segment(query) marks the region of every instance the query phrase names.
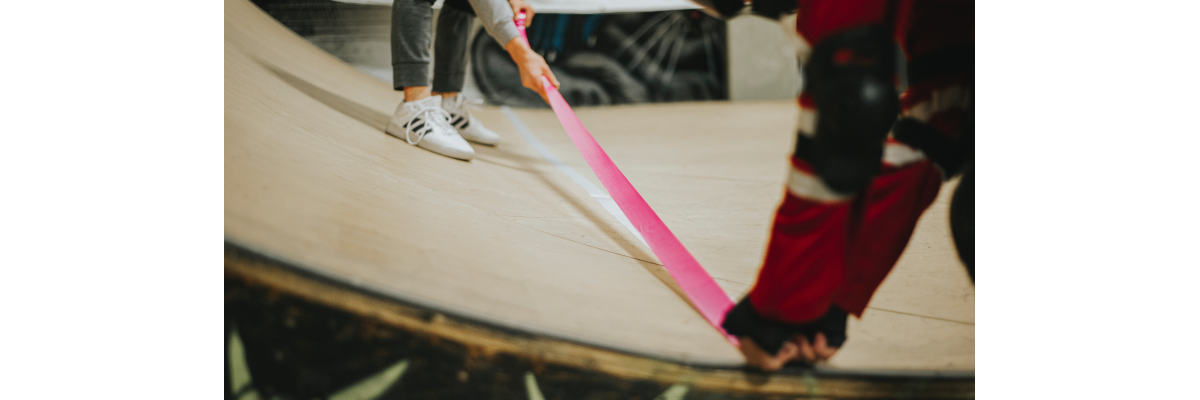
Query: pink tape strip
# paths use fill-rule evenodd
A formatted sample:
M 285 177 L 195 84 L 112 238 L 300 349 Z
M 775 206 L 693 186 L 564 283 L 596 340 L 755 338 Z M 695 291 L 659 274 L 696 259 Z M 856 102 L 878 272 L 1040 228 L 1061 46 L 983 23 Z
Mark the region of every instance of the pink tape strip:
M 543 75 L 542 82 L 552 108 L 563 127 L 592 170 L 617 204 L 641 235 L 672 277 L 686 294 L 693 305 L 712 326 L 724 335 L 733 345 L 738 346 L 737 338 L 725 332 L 721 325 L 726 314 L 734 305 L 728 296 L 667 227 L 645 201 L 590 134 L 557 89 Z M 525 14 L 521 13 L 517 18 L 516 24 L 524 41 L 528 43 L 524 28 Z

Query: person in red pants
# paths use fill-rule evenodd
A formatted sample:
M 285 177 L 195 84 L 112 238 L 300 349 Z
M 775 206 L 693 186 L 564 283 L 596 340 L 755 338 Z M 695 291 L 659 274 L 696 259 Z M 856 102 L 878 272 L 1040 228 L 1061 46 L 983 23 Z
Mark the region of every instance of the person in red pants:
M 785 196 L 776 214 L 765 258 L 754 287 L 727 315 L 722 327 L 740 338 L 742 352 L 751 366 L 770 371 L 794 360 L 812 363 L 830 358 L 845 341 L 848 315 L 860 317 L 871 297 L 897 261 L 908 242 L 920 216 L 936 198 L 942 183 L 966 169 L 970 171 L 970 205 L 963 204 L 964 193 L 956 193 L 951 219 L 959 252 L 973 279 L 973 108 L 974 10 L 972 1 L 826 0 L 756 0 L 751 7 L 755 13 L 772 18 L 795 9 L 797 32 L 809 50 L 801 53 L 805 86 L 798 98 L 801 118 Z M 740 0 L 710 4 L 727 17 L 741 11 Z M 908 88 L 900 92 L 897 65 L 905 61 Z

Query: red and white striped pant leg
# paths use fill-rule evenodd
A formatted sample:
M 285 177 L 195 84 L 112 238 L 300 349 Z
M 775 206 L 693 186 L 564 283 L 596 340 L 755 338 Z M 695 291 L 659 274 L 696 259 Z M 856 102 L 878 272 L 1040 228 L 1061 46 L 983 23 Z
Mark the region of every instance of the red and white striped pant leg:
M 850 223 L 853 228 L 847 241 L 847 258 L 844 265 L 845 282 L 836 289 L 834 303 L 852 314 L 861 315 L 874 293 L 898 260 L 909 240 L 921 215 L 936 198 L 946 173 L 919 149 L 889 138 L 885 148 L 882 170 L 866 192 L 859 194 L 863 214 L 851 213 Z M 913 118 L 932 126 L 951 140 L 969 120 L 971 58 L 973 54 L 973 2 L 953 0 L 937 0 L 902 4 L 898 24 L 902 29 L 897 36 L 909 57 L 910 86 L 901 97 L 901 117 Z
M 843 281 L 848 221 L 851 208 L 851 197 L 834 193 L 816 176 L 807 162 L 792 156 L 787 187 L 783 201 L 776 213 L 764 261 L 754 286 L 749 293 L 749 300 L 760 316 L 773 320 L 794 323 L 810 321 L 823 315 L 831 304 L 833 294 Z
M 748 297 L 760 315 L 773 320 L 796 323 L 817 319 L 834 303 L 847 312 L 860 316 L 875 290 L 890 271 L 910 239 L 917 220 L 936 197 L 941 184 L 941 173 L 922 153 L 894 140 L 888 140 L 880 173 L 866 190 L 852 197 L 834 193 L 814 174 L 810 165 L 803 159 L 793 156 L 785 199 L 777 211 L 763 266 Z M 885 14 L 886 1 L 809 1 L 800 3 L 797 28 L 804 44 L 818 43 L 821 38 L 842 29 L 881 22 Z M 800 108 L 799 133 L 810 137 L 814 134 L 817 111 L 810 95 L 803 92 L 797 100 Z
M 834 294 L 845 280 L 844 269 L 846 258 L 848 225 L 853 196 L 832 192 L 816 175 L 808 161 L 792 155 L 787 187 L 783 201 L 776 213 L 763 265 L 748 298 L 759 315 L 771 320 L 794 323 L 811 321 L 822 316 L 832 303 Z M 806 63 L 812 46 L 831 34 L 842 30 L 882 22 L 886 12 L 887 0 L 811 0 L 798 2 L 796 25 L 800 50 L 798 55 L 802 64 Z M 810 93 L 803 92 L 796 98 L 800 109 L 798 133 L 811 138 L 815 134 L 816 108 Z
M 876 290 L 893 268 L 909 242 L 919 218 L 937 197 L 942 183 L 942 172 L 921 153 L 904 144 L 889 139 L 886 145 L 881 173 L 873 180 L 869 188 L 856 198 L 848 223 L 850 227 L 847 233 L 846 256 L 844 267 L 845 280 L 834 292 L 834 303 L 844 310 L 860 317 Z
M 865 191 L 852 197 L 837 194 L 825 186 L 804 160 L 793 157 L 785 197 L 776 214 L 765 259 L 754 288 L 750 291 L 750 301 L 762 317 L 785 322 L 804 322 L 820 317 L 831 304 L 859 317 L 875 290 L 890 271 L 908 243 L 919 217 L 937 196 L 942 179 L 940 171 L 920 153 L 901 143 L 890 141 L 885 148 L 884 164 L 880 174 Z

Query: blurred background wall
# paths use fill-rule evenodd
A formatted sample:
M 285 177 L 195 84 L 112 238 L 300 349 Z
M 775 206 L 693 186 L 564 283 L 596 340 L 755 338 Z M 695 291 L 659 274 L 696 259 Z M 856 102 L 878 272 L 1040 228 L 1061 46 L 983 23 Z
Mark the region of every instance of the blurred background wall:
M 785 35 L 785 29 L 794 31 L 794 25 L 775 21 L 755 16 L 742 16 L 727 21 L 729 57 L 727 61 L 729 68 L 729 87 L 731 100 L 757 100 L 794 99 L 801 87 L 801 78 L 795 49 Z
M 800 87 L 800 76 L 793 49 L 789 45 L 781 23 L 754 16 L 743 16 L 726 22 L 693 9 L 583 14 L 578 12 L 691 7 L 684 0 L 620 0 L 586 1 L 543 0 L 530 2 L 539 10 L 569 11 L 573 14 L 537 13 L 528 32 L 531 46 L 545 58 L 559 79 L 564 96 L 575 106 L 585 106 L 680 101 L 793 99 Z M 261 9 L 310 42 L 379 80 L 391 84 L 390 39 L 391 6 L 388 0 L 253 0 Z M 533 92 L 521 88 L 516 68 L 501 47 L 476 24 L 469 52 L 469 72 L 464 94 L 485 100 L 490 103 L 522 107 L 546 107 Z

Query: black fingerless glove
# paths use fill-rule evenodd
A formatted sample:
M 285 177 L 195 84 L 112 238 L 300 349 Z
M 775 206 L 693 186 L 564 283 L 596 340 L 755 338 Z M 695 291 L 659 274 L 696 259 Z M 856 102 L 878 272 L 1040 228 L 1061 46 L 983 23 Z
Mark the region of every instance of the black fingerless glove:
M 829 347 L 839 347 L 846 341 L 846 327 L 848 314 L 835 305 L 831 305 L 828 311 L 821 317 L 816 320 L 799 324 L 792 324 L 775 321 L 764 318 L 755 311 L 747 296 L 727 314 L 722 326 L 728 333 L 737 336 L 744 336 L 748 337 L 770 354 L 777 354 L 785 342 L 797 334 L 802 334 L 811 342 L 815 341 L 816 332 L 824 333 Z

